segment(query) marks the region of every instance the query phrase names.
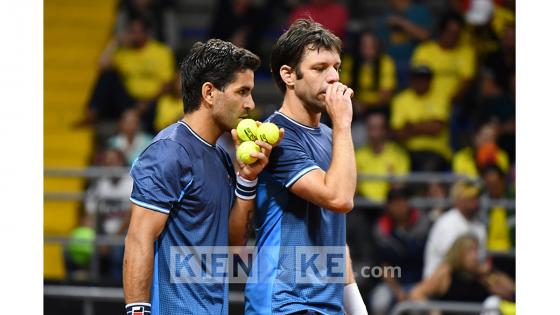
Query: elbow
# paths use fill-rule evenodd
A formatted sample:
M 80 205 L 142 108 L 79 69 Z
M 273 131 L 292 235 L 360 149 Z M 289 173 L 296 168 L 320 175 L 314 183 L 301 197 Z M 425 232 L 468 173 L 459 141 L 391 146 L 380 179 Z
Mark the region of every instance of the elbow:
M 329 209 L 330 209 L 336 212 L 342 213 L 346 213 L 350 212 L 353 208 L 354 206 L 354 202 L 353 198 L 341 198 L 333 200 L 330 204 Z

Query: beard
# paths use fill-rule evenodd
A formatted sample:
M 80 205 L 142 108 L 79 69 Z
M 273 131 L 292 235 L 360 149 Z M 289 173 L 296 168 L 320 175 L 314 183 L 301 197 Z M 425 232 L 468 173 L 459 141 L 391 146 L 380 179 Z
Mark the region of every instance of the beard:
M 296 95 L 302 102 L 304 106 L 308 111 L 316 113 L 320 113 L 325 112 L 326 108 L 326 103 L 325 105 L 324 98 L 322 101 L 319 97 L 319 95 L 315 94 L 307 93 L 306 91 L 302 92 L 298 92 L 296 89 Z

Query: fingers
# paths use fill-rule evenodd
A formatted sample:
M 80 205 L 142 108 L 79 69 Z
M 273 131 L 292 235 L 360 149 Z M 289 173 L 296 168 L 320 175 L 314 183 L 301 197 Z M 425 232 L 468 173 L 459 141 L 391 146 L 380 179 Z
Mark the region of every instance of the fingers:
M 267 156 L 269 156 L 272 149 L 272 146 L 266 142 L 260 140 L 256 140 L 255 143 L 261 147 L 261 152 L 265 154 Z
M 284 128 L 280 128 L 279 131 L 279 137 L 277 141 L 274 145 L 273 147 L 275 147 L 281 142 L 284 137 L 285 132 Z
M 350 88 L 346 88 L 346 89 L 343 94 L 343 95 L 348 96 L 351 98 L 354 96 L 354 91 Z
M 238 137 L 237 131 L 236 129 L 232 129 L 231 132 L 232 137 L 236 150 L 237 148 L 240 144 L 241 143 Z

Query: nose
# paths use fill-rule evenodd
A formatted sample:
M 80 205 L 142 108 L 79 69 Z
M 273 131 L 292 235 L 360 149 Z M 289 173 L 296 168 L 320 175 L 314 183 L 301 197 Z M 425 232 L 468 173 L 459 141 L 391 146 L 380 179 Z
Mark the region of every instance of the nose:
M 339 81 L 339 73 L 337 69 L 333 67 L 330 67 L 328 71 L 326 79 L 327 81 L 327 83 L 331 84 Z
M 251 111 L 255 108 L 255 104 L 253 99 L 252 96 L 249 96 L 247 100 L 247 101 L 244 102 L 243 107 L 245 109 Z

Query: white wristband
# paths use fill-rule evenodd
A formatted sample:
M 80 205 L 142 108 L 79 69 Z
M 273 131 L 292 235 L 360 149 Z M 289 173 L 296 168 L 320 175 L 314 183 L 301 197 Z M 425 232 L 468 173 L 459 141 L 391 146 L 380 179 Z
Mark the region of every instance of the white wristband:
M 258 178 L 254 180 L 248 180 L 239 175 L 239 172 L 237 175 L 237 182 L 235 192 L 237 197 L 242 199 L 245 200 L 250 200 L 255 198 L 256 196 L 256 187 L 258 182 Z
M 356 283 L 352 283 L 344 286 L 343 302 L 344 310 L 347 315 L 367 315 L 367 309 L 364 303 Z

